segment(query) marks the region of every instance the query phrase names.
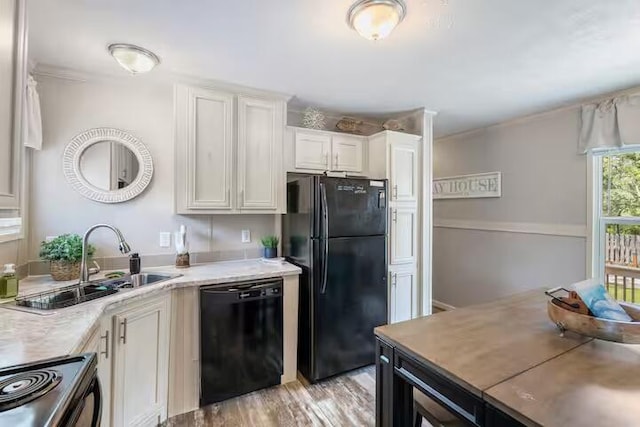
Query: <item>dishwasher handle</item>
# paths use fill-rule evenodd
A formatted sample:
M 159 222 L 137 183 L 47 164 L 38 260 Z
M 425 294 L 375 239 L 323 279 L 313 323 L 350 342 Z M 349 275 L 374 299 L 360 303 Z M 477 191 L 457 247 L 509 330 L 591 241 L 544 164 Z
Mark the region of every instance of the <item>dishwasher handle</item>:
M 255 284 L 252 286 L 232 286 L 204 288 L 201 289 L 201 293 L 206 294 L 212 297 L 222 303 L 235 300 L 246 301 L 269 298 L 278 297 L 282 296 L 282 284 L 272 282 L 268 284 Z

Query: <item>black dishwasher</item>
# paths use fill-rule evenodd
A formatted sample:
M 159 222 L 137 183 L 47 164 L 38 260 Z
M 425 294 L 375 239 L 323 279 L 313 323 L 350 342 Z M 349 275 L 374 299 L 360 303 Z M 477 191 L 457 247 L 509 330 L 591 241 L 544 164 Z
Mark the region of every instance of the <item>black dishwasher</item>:
M 283 313 L 282 278 L 202 287 L 200 291 L 200 350 L 201 382 L 200 407 L 267 387 L 280 384 L 283 371 Z

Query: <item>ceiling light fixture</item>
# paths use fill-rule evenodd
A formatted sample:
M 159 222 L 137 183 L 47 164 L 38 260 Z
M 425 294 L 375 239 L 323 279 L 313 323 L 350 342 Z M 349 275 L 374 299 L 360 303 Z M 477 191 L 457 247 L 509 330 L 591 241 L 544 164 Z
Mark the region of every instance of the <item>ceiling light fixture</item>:
M 350 7 L 347 16 L 348 25 L 355 30 L 362 36 L 370 40 L 377 40 L 386 38 L 404 18 L 406 14 L 406 6 L 402 0 L 359 0 Z
M 108 49 L 110 53 L 119 64 L 122 67 L 133 74 L 145 73 L 151 71 L 154 67 L 160 63 L 160 58 L 152 52 L 141 47 L 129 44 L 120 43 L 108 45 Z

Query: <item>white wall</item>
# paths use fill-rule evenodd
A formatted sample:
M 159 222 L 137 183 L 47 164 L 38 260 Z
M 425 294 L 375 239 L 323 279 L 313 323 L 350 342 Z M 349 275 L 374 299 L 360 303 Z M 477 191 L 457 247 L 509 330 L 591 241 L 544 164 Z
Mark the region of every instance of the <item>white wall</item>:
M 66 233 L 82 233 L 93 224 L 103 222 L 118 226 L 134 250 L 143 254 L 173 253 L 173 248 L 161 249 L 158 244 L 158 233 L 162 231 L 176 231 L 180 224 L 187 224 L 192 252 L 252 250 L 259 247 L 259 236 L 274 233 L 275 216 L 270 215 L 220 216 L 179 216 L 174 214 L 174 199 L 173 89 L 170 84 L 148 83 L 143 76 L 134 76 L 122 79 L 86 81 L 38 76 L 42 109 L 44 133 L 44 149 L 34 154 L 32 178 L 29 259 L 37 260 L 40 242 L 46 237 Z M 62 155 L 65 145 L 77 134 L 93 127 L 116 127 L 130 132 L 141 139 L 153 156 L 155 172 L 151 186 L 138 198 L 121 204 L 108 205 L 90 201 L 72 190 L 65 180 L 62 170 Z M 119 255 L 115 238 L 108 229 L 94 232 L 92 243 L 98 247 L 98 256 L 112 256 Z M 240 238 L 242 229 L 251 229 L 253 243 L 241 244 Z
M 435 300 L 455 306 L 462 306 L 491 300 L 497 297 L 529 289 L 567 284 L 585 278 L 586 237 L 575 237 L 586 229 L 587 214 L 586 190 L 587 186 L 586 157 L 578 154 L 577 145 L 580 120 L 578 107 L 545 114 L 435 141 L 434 146 L 434 178 L 495 171 L 502 171 L 503 196 L 499 199 L 434 200 L 433 295 Z M 560 236 L 478 230 L 482 228 L 497 229 L 506 227 L 531 231 L 536 229 L 551 233 L 571 234 L 575 236 Z M 438 225 L 463 226 L 468 229 L 443 227 Z

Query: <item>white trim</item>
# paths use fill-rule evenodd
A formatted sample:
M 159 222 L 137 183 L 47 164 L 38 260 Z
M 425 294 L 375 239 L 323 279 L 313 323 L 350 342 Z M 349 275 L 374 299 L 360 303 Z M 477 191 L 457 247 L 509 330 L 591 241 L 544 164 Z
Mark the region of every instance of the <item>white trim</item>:
M 457 308 L 453 306 L 439 301 L 434 299 L 432 301 L 432 306 L 436 308 L 445 311 L 449 311 L 454 310 Z
M 432 237 L 434 220 L 433 215 L 433 122 L 434 113 L 424 110 L 422 120 L 422 145 L 421 149 L 422 159 L 421 165 L 422 177 L 422 181 L 420 184 L 422 187 L 422 201 L 419 214 L 421 218 L 419 222 L 419 227 L 421 227 L 421 249 L 419 252 L 420 258 L 418 262 L 418 270 L 422 280 L 417 280 L 421 285 L 421 290 L 420 294 L 422 302 L 421 315 L 427 315 L 432 314 Z
M 594 192 L 601 188 L 600 177 L 593 172 L 599 170 L 601 159 L 599 156 L 595 156 L 590 151 L 587 155 L 587 190 L 586 194 L 587 198 L 586 214 L 587 234 L 586 257 L 586 273 L 586 278 L 596 277 L 597 275 L 595 264 L 593 261 L 598 251 L 594 245 L 599 241 L 597 234 L 598 230 L 594 230 L 594 225 L 598 207 L 594 207 L 594 201 L 597 201 L 601 198 Z
M 514 233 L 572 237 L 587 238 L 587 225 L 581 225 L 542 223 L 503 222 L 472 220 L 442 219 L 434 219 L 434 227 L 443 228 L 475 230 L 497 232 Z

